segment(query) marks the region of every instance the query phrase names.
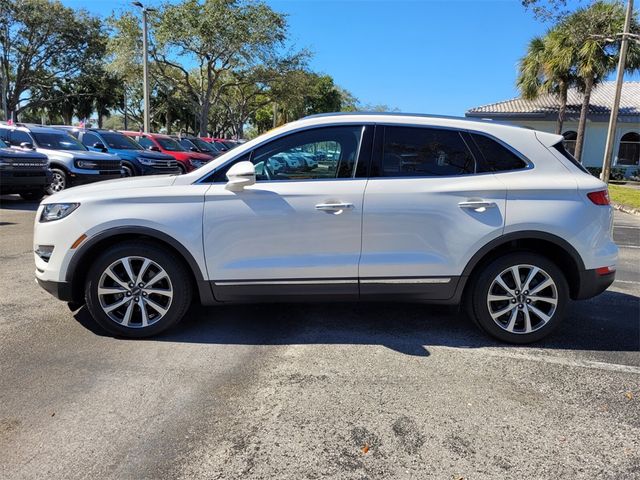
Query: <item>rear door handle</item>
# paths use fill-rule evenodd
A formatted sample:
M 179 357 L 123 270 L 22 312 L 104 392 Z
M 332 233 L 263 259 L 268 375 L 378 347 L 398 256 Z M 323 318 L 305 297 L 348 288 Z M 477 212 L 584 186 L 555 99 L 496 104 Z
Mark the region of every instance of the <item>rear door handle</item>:
M 353 209 L 354 205 L 351 203 L 323 203 L 315 205 L 315 209 L 320 211 L 333 212 L 340 212 L 344 210 Z
M 483 201 L 464 201 L 458 203 L 459 207 L 465 209 L 471 209 L 477 212 L 482 212 L 488 209 L 497 207 L 497 204 L 495 202 Z

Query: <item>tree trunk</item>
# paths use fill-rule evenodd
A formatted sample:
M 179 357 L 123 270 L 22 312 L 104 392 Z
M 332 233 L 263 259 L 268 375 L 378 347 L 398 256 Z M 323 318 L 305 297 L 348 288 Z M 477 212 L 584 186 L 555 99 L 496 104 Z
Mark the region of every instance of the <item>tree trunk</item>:
M 581 160 L 586 130 L 586 122 L 589 109 L 591 92 L 592 92 L 594 80 L 592 76 L 585 79 L 585 89 L 578 127 L 574 157 L 582 164 L 582 158 Z
M 169 136 L 171 133 L 171 128 L 172 122 L 171 113 L 168 107 L 165 116 L 165 124 L 166 132 Z
M 199 135 L 201 137 L 207 137 L 208 116 L 209 118 L 210 104 L 211 106 L 209 99 L 204 99 L 204 100 L 201 106 L 200 116 Z
M 560 103 L 557 121 L 556 128 L 556 134 L 562 134 L 563 126 L 564 121 L 566 112 L 567 105 L 568 89 L 568 84 L 563 82 L 561 87 L 560 96 Z
M 98 128 L 101 129 L 103 128 L 103 116 L 99 111 L 97 115 L 98 124 Z

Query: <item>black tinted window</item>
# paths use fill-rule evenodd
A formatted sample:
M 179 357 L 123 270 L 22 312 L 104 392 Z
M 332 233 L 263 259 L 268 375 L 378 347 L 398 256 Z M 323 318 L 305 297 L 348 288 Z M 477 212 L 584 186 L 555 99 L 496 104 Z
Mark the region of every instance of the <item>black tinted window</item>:
M 411 127 L 388 127 L 385 130 L 383 151 L 382 176 L 392 177 L 407 176 L 423 176 L 421 177 L 452 175 L 461 175 L 475 173 L 475 161 L 459 132 L 451 130 Z
M 575 166 L 584 172 L 589 173 L 587 169 L 579 162 L 573 156 L 570 152 L 566 150 L 563 140 L 553 146 L 556 150 L 568 160 Z
M 11 132 L 10 139 L 10 144 L 14 146 L 20 146 L 20 144 L 25 142 L 28 143 L 33 143 L 33 141 L 28 133 L 19 130 L 15 130 Z
M 487 166 L 490 171 L 505 171 L 521 169 L 527 166 L 525 162 L 515 154 L 499 143 L 492 139 L 486 136 L 477 134 L 471 134 L 474 140 L 483 157 Z
M 102 143 L 98 136 L 94 134 L 90 133 L 86 133 L 85 132 L 82 138 L 82 142 L 85 146 L 89 147 L 93 147 L 94 144 L 98 143 Z

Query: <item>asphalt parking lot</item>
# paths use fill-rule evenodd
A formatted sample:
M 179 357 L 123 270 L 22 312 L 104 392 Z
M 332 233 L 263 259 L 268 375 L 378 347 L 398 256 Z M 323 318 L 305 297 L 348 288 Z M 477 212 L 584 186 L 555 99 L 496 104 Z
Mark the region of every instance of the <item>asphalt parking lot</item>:
M 515 347 L 493 342 L 453 309 L 401 304 L 262 305 L 193 308 L 179 328 L 151 340 L 123 340 L 111 338 L 94 326 L 83 308 L 76 314 L 35 285 L 33 278 L 32 229 L 36 205 L 7 196 L 0 199 L 0 478 L 88 478 L 353 479 L 640 478 L 640 218 L 616 212 L 615 237 L 621 249 L 617 281 L 603 296 L 571 304 L 567 319 L 552 337 L 532 347 Z

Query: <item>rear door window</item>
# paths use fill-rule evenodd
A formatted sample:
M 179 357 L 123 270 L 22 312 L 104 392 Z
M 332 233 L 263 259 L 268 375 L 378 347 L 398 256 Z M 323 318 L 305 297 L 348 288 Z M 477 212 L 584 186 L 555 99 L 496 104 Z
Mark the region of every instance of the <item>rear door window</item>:
M 475 160 L 460 133 L 455 130 L 415 127 L 393 126 L 386 126 L 384 135 L 381 176 L 388 177 L 422 177 L 445 176 L 474 174 L 475 170 Z
M 10 145 L 15 146 L 20 146 L 21 143 L 29 143 L 33 144 L 33 141 L 29 134 L 26 132 L 18 130 L 13 130 L 10 135 Z

